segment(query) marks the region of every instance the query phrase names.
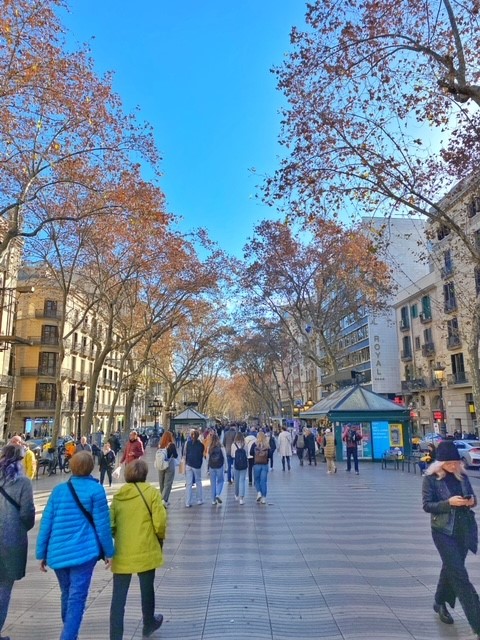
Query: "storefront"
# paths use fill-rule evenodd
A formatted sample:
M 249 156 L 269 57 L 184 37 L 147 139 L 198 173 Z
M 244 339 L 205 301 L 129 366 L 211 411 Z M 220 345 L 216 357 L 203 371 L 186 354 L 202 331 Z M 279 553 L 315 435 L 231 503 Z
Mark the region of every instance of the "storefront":
M 395 449 L 405 455 L 409 455 L 411 451 L 410 414 L 408 409 L 388 400 L 377 394 L 358 385 L 335 391 L 315 405 L 301 416 L 305 418 L 328 419 L 334 430 L 337 446 L 337 460 L 345 460 L 345 444 L 342 439 L 346 429 L 354 429 L 359 432 L 362 438 L 358 446 L 358 454 L 360 459 L 369 460 L 380 460 L 384 452 Z

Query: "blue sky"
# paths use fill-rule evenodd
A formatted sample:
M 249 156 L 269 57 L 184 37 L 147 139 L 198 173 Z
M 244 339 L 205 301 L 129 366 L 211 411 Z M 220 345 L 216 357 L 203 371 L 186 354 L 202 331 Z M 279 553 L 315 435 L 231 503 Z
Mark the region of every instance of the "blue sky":
M 240 256 L 242 248 L 257 221 L 276 214 L 255 197 L 259 174 L 272 173 L 282 150 L 277 141 L 280 124 L 279 109 L 283 100 L 269 69 L 280 62 L 288 48 L 291 26 L 304 24 L 305 0 L 141 0 L 135 4 L 108 0 L 70 0 L 70 13 L 63 20 L 77 42 L 89 42 L 99 72 L 115 71 L 114 86 L 129 111 L 140 106 L 142 117 L 153 125 L 158 146 L 163 156 L 163 186 L 170 211 L 183 217 L 182 230 L 203 226 L 207 228 L 211 237 L 230 253 Z M 250 173 L 253 166 L 258 175 Z

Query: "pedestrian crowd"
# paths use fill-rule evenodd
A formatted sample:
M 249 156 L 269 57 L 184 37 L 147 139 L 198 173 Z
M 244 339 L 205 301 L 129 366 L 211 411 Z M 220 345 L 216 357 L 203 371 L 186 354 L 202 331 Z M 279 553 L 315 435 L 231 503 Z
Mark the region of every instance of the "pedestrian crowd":
M 59 585 L 62 627 L 60 640 L 77 640 L 93 572 L 99 559 L 113 574 L 109 624 L 109 640 L 123 639 L 125 608 L 132 575 L 137 574 L 139 579 L 144 637 L 149 637 L 162 625 L 163 615 L 155 613 L 154 571 L 163 564 L 163 543 L 166 533 L 169 498 L 177 469 L 185 474 L 185 508 L 204 503 L 202 469 L 204 465 L 209 478 L 212 506 L 221 507 L 224 484 L 234 485 L 234 498 L 240 506 L 245 504 L 247 482 L 255 487 L 257 504 L 267 505 L 268 475 L 274 468 L 275 451 L 280 459 L 282 474 L 292 471 L 292 458 L 295 453 L 301 465 L 317 466 L 317 453 L 323 451 L 327 474 L 336 474 L 337 439 L 329 426 L 321 433 L 303 427 L 293 433 L 283 425 L 278 434 L 267 428 L 247 428 L 231 425 L 223 431 L 193 429 L 180 440 L 169 431 L 163 434 L 156 452 L 154 465 L 158 473 L 159 491 L 147 481 L 148 465 L 144 458 L 144 444 L 134 430 L 125 445 L 117 467 L 113 440 L 104 442 L 98 459 L 101 483 L 91 475 L 96 462 L 92 450 L 82 438 L 70 460 L 71 477 L 53 489 L 44 510 L 37 539 L 36 556 L 41 571 L 54 570 Z M 423 508 L 431 517 L 432 539 L 443 562 L 432 607 L 444 624 L 454 624 L 454 619 L 447 606 L 454 607 L 457 598 L 473 630 L 480 640 L 480 600 L 464 565 L 468 551 L 477 552 L 478 534 L 473 508 L 477 500 L 456 447 L 451 440 L 440 443 L 425 468 L 422 488 Z M 35 520 L 29 450 L 20 436 L 14 436 L 0 451 L 0 640 L 11 640 L 1 632 L 5 623 L 14 582 L 25 577 L 28 544 L 27 535 Z M 346 454 L 347 472 L 359 473 L 358 449 L 362 434 L 348 424 L 341 435 Z M 122 468 L 125 482 L 115 495 L 109 508 L 103 484 L 106 475 L 109 481 Z

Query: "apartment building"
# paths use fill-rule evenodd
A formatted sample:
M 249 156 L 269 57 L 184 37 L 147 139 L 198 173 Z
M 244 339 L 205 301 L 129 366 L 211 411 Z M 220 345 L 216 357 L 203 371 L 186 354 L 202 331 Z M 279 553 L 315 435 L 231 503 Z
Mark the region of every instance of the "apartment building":
M 27 344 L 17 345 L 15 352 L 15 360 L 12 372 L 14 376 L 14 391 L 10 425 L 12 431 L 46 435 L 52 432 L 58 393 L 57 380 L 60 380 L 61 398 L 61 421 L 60 434 L 77 434 L 82 411 L 90 395 L 95 394 L 94 424 L 88 426 L 91 432 L 101 429 L 105 431 L 115 392 L 120 384 L 120 354 L 113 351 L 106 360 L 96 389 L 91 388 L 90 382 L 97 353 L 94 338 L 103 341 L 105 328 L 102 319 L 87 311 L 81 295 L 72 292 L 64 302 L 63 291 L 48 274 L 30 271 L 21 274 L 22 282 L 34 283 L 35 291 L 22 296 L 18 303 L 16 326 L 17 333 Z M 124 410 L 124 392 L 114 407 L 115 428 L 122 428 Z
M 341 333 L 336 350 L 338 354 L 338 374 L 324 372 L 322 379 L 322 387 L 327 393 L 339 386 L 358 382 L 364 385 L 370 390 L 390 398 L 397 396 L 401 389 L 400 364 L 395 311 L 391 306 L 392 298 L 381 312 L 371 313 L 365 308 L 360 308 L 358 313 L 344 318 L 341 324 Z M 425 224 L 420 220 L 409 218 L 365 218 L 362 225 L 378 246 L 380 256 L 390 267 L 392 281 L 395 288 L 403 288 L 428 273 L 428 265 L 420 259 L 420 253 L 425 249 Z
M 402 392 L 406 405 L 410 407 L 413 426 L 419 433 L 446 428 L 447 432 L 461 431 L 474 432 L 477 427 L 477 417 L 473 399 L 468 352 L 467 348 L 472 338 L 472 318 L 478 313 L 477 300 L 480 289 L 480 271 L 460 238 L 444 226 L 430 224 L 427 232 L 430 238 L 429 251 L 431 274 L 399 292 L 395 303 L 398 331 L 398 340 L 402 365 Z M 471 178 L 457 185 L 439 204 L 447 211 L 467 237 L 480 247 L 480 198 L 475 195 L 476 182 Z

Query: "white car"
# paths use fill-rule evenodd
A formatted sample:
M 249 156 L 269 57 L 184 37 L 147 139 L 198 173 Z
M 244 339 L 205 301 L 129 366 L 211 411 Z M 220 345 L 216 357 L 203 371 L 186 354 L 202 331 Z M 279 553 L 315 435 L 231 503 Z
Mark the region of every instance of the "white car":
M 465 463 L 467 467 L 475 467 L 480 468 L 480 441 L 472 440 L 455 440 L 454 443 L 457 448 L 459 452 L 460 456 Z

